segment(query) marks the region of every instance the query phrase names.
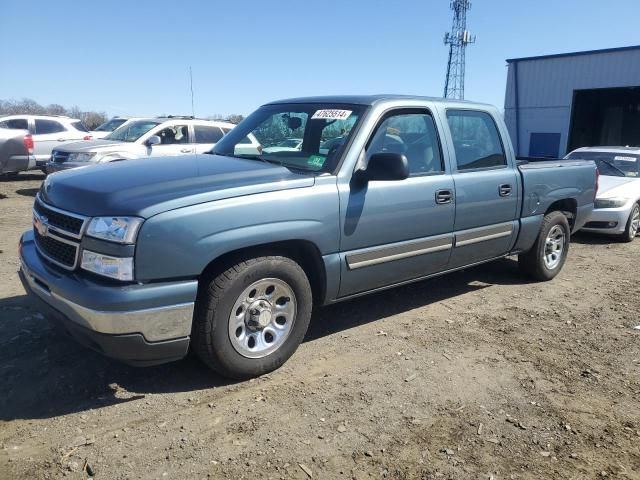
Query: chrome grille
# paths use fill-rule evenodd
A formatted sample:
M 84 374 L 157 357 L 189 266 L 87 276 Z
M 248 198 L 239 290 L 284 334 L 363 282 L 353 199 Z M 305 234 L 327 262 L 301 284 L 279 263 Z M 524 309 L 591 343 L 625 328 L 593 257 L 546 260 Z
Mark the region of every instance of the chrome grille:
M 80 241 L 87 218 L 76 214 L 55 208 L 42 202 L 38 194 L 35 202 L 33 212 L 33 219 L 35 243 L 38 251 L 46 260 L 71 271 L 77 267 Z
M 53 151 L 52 156 L 52 161 L 56 163 L 62 163 L 66 162 L 69 156 L 69 153 L 67 152 Z

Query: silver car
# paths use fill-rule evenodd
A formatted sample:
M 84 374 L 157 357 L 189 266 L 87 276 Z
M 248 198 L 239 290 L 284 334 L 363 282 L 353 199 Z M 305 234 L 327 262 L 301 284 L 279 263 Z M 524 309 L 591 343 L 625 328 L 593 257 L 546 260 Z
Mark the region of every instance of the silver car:
M 28 169 L 44 169 L 51 155 L 53 149 L 66 142 L 82 140 L 89 137 L 89 132 L 79 119 L 75 119 L 64 116 L 30 115 L 12 115 L 0 117 L 0 128 L 15 130 L 26 130 L 32 135 L 33 145 L 32 152 L 29 156 Z
M 598 190 L 593 211 L 582 231 L 586 231 L 617 236 L 621 241 L 630 242 L 634 240 L 640 228 L 640 147 L 585 147 L 573 151 L 564 158 L 573 159 L 587 159 L 595 161 L 600 174 Z
M 191 117 L 182 117 L 170 116 L 139 119 L 127 122 L 103 139 L 69 143 L 59 146 L 53 151 L 46 169 L 47 173 L 115 161 L 164 156 L 176 156 L 208 152 L 224 135 L 226 130 L 232 129 L 235 125 L 226 122 L 202 120 Z

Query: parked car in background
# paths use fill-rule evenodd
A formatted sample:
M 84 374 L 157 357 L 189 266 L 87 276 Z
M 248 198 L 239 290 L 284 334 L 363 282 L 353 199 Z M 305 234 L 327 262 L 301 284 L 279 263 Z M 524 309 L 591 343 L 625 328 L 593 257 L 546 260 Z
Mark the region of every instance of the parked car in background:
M 634 240 L 640 228 L 640 147 L 586 147 L 575 150 L 565 157 L 569 159 L 587 159 L 595 161 L 600 175 L 598 195 L 595 201 L 595 207 L 587 222 L 582 230 L 610 235 L 614 235 L 624 242 L 630 242 Z
M 263 152 L 268 153 L 272 153 L 284 151 L 300 151 L 301 149 L 303 140 L 299 138 L 288 138 L 281 141 L 274 145 L 267 147 L 263 147 Z
M 344 96 L 285 100 L 262 106 L 226 135 L 208 155 L 187 155 L 178 162 L 175 158 L 122 162 L 48 176 L 34 202 L 34 228 L 21 237 L 21 280 L 34 303 L 50 318 L 58 321 L 79 341 L 103 353 L 135 364 L 146 365 L 180 359 L 192 348 L 206 364 L 223 375 L 240 379 L 260 375 L 282 366 L 304 338 L 314 306 L 329 304 L 516 254 L 523 272 L 537 280 L 550 280 L 560 272 L 568 256 L 570 233 L 582 227 L 592 210 L 596 187 L 596 169 L 593 161 L 567 160 L 518 164 L 501 114 L 495 107 L 467 102 L 404 96 Z M 304 138 L 301 150 L 259 154 L 242 154 L 242 144 L 249 136 L 273 138 L 277 133 Z M 320 154 L 320 145 L 327 132 L 348 137 L 328 155 Z
M 28 170 L 30 166 L 35 166 L 35 160 L 33 156 L 33 139 L 31 134 L 26 130 L 20 130 L 0 128 L 0 175 L 5 176 L 12 176 L 17 174 L 22 171 Z
M 106 122 L 97 127 L 96 129 L 89 132 L 93 140 L 94 139 L 101 139 L 108 135 L 115 130 L 126 123 L 136 120 L 138 118 L 124 117 L 117 116 L 112 118 Z
M 68 143 L 58 147 L 53 151 L 47 166 L 47 174 L 63 170 L 116 161 L 151 157 L 174 156 L 208 152 L 224 135 L 223 128 L 233 129 L 235 125 L 225 122 L 204 120 L 187 117 L 170 116 L 138 119 L 127 122 L 101 140 L 96 140 Z
M 26 130 L 32 135 L 33 143 L 33 157 L 29 165 L 30 170 L 36 168 L 44 170 L 54 148 L 65 142 L 81 140 L 89 138 L 89 132 L 80 120 L 62 116 L 30 115 L 13 115 L 0 117 L 0 129 Z

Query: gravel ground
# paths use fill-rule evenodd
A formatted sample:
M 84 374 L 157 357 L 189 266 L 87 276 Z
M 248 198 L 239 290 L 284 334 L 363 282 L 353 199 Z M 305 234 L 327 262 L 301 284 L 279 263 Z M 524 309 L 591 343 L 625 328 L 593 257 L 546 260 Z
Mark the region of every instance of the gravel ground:
M 632 260 L 640 251 L 640 240 L 628 245 L 593 236 L 576 236 L 564 271 L 551 283 L 529 283 L 520 274 L 512 258 L 316 311 L 306 341 L 282 369 L 255 380 L 233 384 L 214 375 L 193 358 L 164 366 L 142 369 L 127 367 L 87 350 L 53 330 L 31 306 L 17 278 L 17 243 L 20 233 L 31 226 L 30 207 L 43 176 L 22 174 L 17 181 L 0 181 L 0 429 L 0 478 L 86 478 L 92 474 L 98 479 L 270 478 L 277 479 L 565 479 L 640 478 L 640 331 L 632 328 L 640 324 L 640 275 Z

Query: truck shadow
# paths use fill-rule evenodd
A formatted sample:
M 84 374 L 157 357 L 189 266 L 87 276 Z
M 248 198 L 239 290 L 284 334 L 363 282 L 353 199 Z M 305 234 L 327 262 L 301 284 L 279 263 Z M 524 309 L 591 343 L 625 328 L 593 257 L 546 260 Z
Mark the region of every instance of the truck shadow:
M 587 232 L 581 232 L 578 232 L 571 237 L 571 242 L 574 243 L 588 245 L 600 245 L 619 244 L 623 244 L 617 238 L 611 235 L 607 235 Z
M 194 357 L 190 356 L 180 362 L 148 368 L 131 367 L 109 359 L 82 347 L 47 323 L 45 319 L 31 307 L 25 295 L 0 300 L 0 383 L 3 393 L 0 397 L 0 420 L 49 418 L 141 399 L 148 394 L 185 392 L 215 388 L 233 383 L 214 374 Z M 321 309 L 315 314 L 305 341 L 311 341 L 422 306 L 495 285 L 505 285 L 526 283 L 513 260 L 505 259 L 500 261 L 395 289 Z

